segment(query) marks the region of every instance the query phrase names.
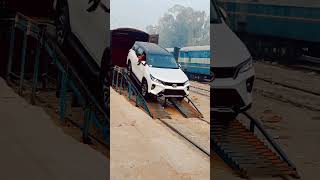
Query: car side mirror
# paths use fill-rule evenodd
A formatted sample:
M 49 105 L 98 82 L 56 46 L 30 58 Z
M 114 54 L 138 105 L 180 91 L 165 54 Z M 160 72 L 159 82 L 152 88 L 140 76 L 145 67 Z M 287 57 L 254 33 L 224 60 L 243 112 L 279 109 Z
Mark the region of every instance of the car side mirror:
M 145 66 L 146 65 L 146 61 L 138 61 L 137 65 L 140 65 L 141 64 Z
M 219 7 L 219 9 L 221 13 L 224 20 L 227 20 L 228 16 L 225 10 L 221 7 Z

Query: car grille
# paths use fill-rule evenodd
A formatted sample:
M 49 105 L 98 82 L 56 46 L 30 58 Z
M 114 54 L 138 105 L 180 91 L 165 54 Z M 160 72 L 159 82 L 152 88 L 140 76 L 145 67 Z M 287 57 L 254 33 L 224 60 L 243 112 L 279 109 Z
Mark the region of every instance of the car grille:
M 245 106 L 245 105 L 242 99 L 236 90 L 232 89 L 211 89 L 210 94 L 210 102 L 211 108 L 232 108 L 239 109 Z
M 212 70 L 215 77 L 216 78 L 231 78 L 235 77 L 237 69 L 238 68 L 233 67 L 229 68 L 231 67 L 221 68 L 214 68 L 213 66 Z
M 173 84 L 176 84 L 176 86 L 184 86 L 184 83 L 173 83 L 167 82 L 163 82 L 164 85 L 169 86 L 173 86 Z
M 178 96 L 182 95 L 180 96 L 185 96 L 186 94 L 184 90 L 177 90 L 165 89 L 167 90 L 163 90 L 165 91 L 161 94 L 166 95 L 180 95 Z

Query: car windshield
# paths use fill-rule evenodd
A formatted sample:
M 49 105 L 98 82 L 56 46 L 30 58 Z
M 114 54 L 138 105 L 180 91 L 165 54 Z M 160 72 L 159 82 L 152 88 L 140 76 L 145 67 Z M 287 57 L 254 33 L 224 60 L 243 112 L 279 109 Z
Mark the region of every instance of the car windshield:
M 210 21 L 212 24 L 216 24 L 221 23 L 221 18 L 217 8 L 216 4 L 214 0 L 211 0 L 211 1 L 210 5 L 211 3 L 210 16 Z
M 159 68 L 164 68 L 177 69 L 179 68 L 177 63 L 172 55 L 166 55 L 152 54 L 148 54 L 147 57 L 147 64 L 152 67 Z

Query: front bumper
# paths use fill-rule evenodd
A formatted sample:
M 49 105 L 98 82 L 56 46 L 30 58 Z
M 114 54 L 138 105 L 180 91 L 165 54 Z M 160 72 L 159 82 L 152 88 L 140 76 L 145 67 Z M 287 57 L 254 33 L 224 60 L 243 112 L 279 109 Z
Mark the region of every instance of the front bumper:
M 174 97 L 184 97 L 189 95 L 189 86 L 191 85 L 187 84 L 182 86 L 173 87 L 173 86 L 164 85 L 153 81 L 152 80 L 149 86 L 148 85 L 149 93 L 150 93 L 157 96 Z
M 211 89 L 210 94 L 211 92 L 211 111 L 224 112 L 241 112 L 245 111 L 251 107 L 252 101 L 252 92 L 254 77 L 254 71 L 255 70 L 251 69 L 243 74 L 239 74 L 236 79 L 230 78 L 222 78 L 216 79 L 212 82 Z

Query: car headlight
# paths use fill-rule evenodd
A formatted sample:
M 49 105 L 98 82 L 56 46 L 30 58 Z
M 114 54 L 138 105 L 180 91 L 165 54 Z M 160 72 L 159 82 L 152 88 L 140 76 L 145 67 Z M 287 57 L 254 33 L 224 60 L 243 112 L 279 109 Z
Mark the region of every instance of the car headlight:
M 246 61 L 239 65 L 239 73 L 241 73 L 245 72 L 249 70 L 253 67 L 253 64 L 252 57 L 249 57 Z
M 184 81 L 184 85 L 189 85 L 189 81 L 188 79 L 185 83 Z
M 154 77 L 150 74 L 150 76 L 151 80 L 157 83 L 164 84 L 163 81 L 160 80 Z

